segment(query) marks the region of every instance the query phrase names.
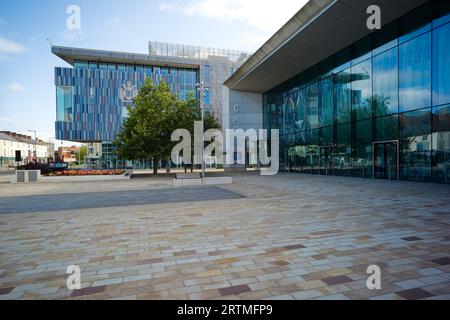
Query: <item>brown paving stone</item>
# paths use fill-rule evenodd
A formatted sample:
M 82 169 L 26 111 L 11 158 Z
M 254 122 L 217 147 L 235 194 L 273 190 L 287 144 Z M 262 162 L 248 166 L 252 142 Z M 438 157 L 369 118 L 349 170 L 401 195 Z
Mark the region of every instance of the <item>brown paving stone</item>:
M 145 265 L 157 263 L 163 262 L 163 259 L 161 258 L 154 258 L 152 259 L 140 260 L 136 263 L 139 265 Z
M 296 244 L 298 245 L 293 245 L 285 246 L 284 248 L 287 250 L 293 250 L 306 248 L 307 247 L 302 244 Z
M 5 295 L 10 293 L 14 288 L 15 287 L 3 287 L 5 288 L 0 288 L 0 295 Z
M 194 255 L 198 253 L 194 250 L 188 250 L 186 251 L 182 251 L 173 253 L 173 255 L 177 257 L 180 256 Z
M 106 286 L 99 286 L 97 287 L 90 287 L 78 290 L 74 290 L 71 295 L 71 297 L 77 297 L 89 295 L 92 295 L 105 292 Z
M 418 300 L 428 298 L 433 296 L 432 294 L 425 290 L 420 288 L 414 288 L 416 289 L 411 289 L 398 292 L 396 292 L 396 294 L 405 299 L 410 300 Z
M 236 258 L 226 258 L 224 259 L 220 259 L 215 261 L 214 263 L 217 264 L 229 264 L 234 263 L 240 261 Z
M 288 261 L 284 260 L 275 260 L 277 261 L 273 261 L 272 264 L 276 266 L 286 266 L 290 264 Z
M 224 288 L 219 289 L 219 291 L 222 296 L 237 295 L 243 293 L 250 292 L 252 291 L 248 285 L 238 285 L 240 286 L 235 286 Z
M 327 284 L 331 286 L 346 283 L 354 281 L 346 275 L 341 275 L 343 276 L 337 276 L 321 279 L 320 280 Z

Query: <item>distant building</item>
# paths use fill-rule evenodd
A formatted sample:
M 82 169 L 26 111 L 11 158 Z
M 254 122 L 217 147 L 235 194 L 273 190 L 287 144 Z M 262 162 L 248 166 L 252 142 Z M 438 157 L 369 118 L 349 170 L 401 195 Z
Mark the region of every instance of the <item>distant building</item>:
M 73 66 L 69 68 L 55 67 L 56 103 L 56 118 L 55 129 L 56 139 L 90 144 L 88 148 L 87 162 L 90 167 L 114 168 L 118 166 L 112 143 L 121 129 L 123 121 L 129 116 L 127 108 L 133 101 L 146 78 L 151 78 L 154 83 L 166 82 L 173 93 L 177 93 L 182 100 L 191 93 L 198 98 L 196 84 L 203 81 L 208 90 L 204 101 L 206 112 L 213 114 L 220 120 L 222 119 L 223 97 L 229 94 L 223 83 L 248 57 L 248 53 L 237 51 L 167 43 L 149 42 L 149 54 L 138 54 L 53 46 L 52 53 Z
M 58 148 L 58 157 L 62 162 L 66 162 L 70 164 L 79 161 L 79 157 L 81 148 L 79 147 L 74 146 L 68 147 L 63 147 L 63 146 Z
M 22 163 L 31 162 L 35 160 L 39 162 L 47 162 L 48 158 L 52 156 L 51 144 L 38 139 L 36 141 L 30 136 L 8 131 L 0 131 L 0 166 L 16 165 L 16 151 L 20 151 L 21 161 Z

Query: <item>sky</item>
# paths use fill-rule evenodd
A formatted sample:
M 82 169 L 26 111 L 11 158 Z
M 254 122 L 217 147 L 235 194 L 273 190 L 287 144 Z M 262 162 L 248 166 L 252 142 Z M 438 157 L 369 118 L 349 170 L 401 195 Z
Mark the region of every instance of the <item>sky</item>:
M 37 131 L 38 138 L 47 140 L 55 137 L 54 124 L 56 116 L 54 76 L 54 67 L 69 66 L 63 61 L 51 53 L 51 44 L 63 46 L 141 53 L 148 53 L 148 41 L 171 42 L 254 52 L 300 9 L 304 6 L 308 0 L 121 0 L 0 0 L 0 129 L 25 133 L 29 130 Z M 73 5 L 80 7 L 80 29 L 70 30 L 67 25 L 67 21 L 71 16 L 72 12 L 67 13 L 68 8 Z

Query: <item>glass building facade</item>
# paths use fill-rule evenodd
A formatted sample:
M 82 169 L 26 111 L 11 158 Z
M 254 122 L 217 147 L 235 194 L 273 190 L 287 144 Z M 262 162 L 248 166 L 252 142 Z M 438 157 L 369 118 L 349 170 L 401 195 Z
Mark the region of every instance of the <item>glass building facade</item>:
M 450 18 L 448 1 L 431 1 L 330 57 L 264 94 L 263 101 L 264 129 L 280 129 L 280 159 L 287 171 L 326 175 L 347 176 L 382 179 L 450 183 Z
M 73 68 L 55 68 L 57 118 L 56 125 L 56 139 L 83 142 L 90 141 L 113 141 L 121 128 L 123 119 L 127 117 L 127 106 L 131 104 L 134 96 L 142 86 L 146 78 L 150 77 L 154 83 L 159 83 L 163 80 L 168 84 L 172 92 L 176 93 L 183 99 L 187 97 L 190 92 L 196 95 L 196 83 L 198 83 L 198 69 L 192 69 L 174 68 L 86 61 L 76 61 Z

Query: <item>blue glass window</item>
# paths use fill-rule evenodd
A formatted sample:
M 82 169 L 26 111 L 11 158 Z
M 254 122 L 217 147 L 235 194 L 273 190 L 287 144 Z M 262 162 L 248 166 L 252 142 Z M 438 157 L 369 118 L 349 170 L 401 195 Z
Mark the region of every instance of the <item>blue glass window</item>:
M 118 64 L 118 71 L 125 71 L 126 69 L 124 64 Z
M 333 97 L 333 78 L 332 77 L 322 80 L 319 84 L 319 110 L 320 120 L 321 126 L 332 126 L 334 120 Z
M 377 116 L 387 115 L 393 113 L 398 113 L 398 50 L 396 47 L 373 58 L 373 97 L 374 111 Z
M 108 70 L 112 70 L 113 71 L 117 69 L 117 65 L 114 63 L 108 63 Z
M 307 90 L 306 103 L 307 101 L 306 110 L 307 116 L 307 120 L 309 124 L 309 128 L 311 129 L 315 129 L 319 128 L 318 104 L 318 83 L 315 83 L 315 84 L 308 86 L 306 90 Z
M 410 111 L 431 106 L 431 33 L 428 33 L 403 44 L 399 47 L 400 87 L 400 111 Z
M 450 22 L 433 31 L 433 105 L 441 105 L 450 103 Z
M 83 69 L 87 69 L 89 66 L 88 62 L 84 61 L 75 61 L 74 66 L 76 68 Z
M 336 115 L 338 123 L 345 123 L 351 121 L 351 76 L 350 69 L 348 69 L 339 73 L 334 76 L 334 88 L 336 100 Z
M 57 101 L 56 99 L 57 111 L 57 121 L 66 122 L 72 122 L 73 102 L 73 92 L 72 87 L 61 86 L 57 86 L 56 91 L 56 95 Z
M 352 72 L 351 76 L 352 78 L 352 109 L 355 113 L 357 120 L 367 119 L 372 117 L 372 63 L 370 59 L 351 68 Z
M 144 71 L 144 66 L 142 65 L 136 65 L 136 72 L 143 73 Z
M 210 106 L 211 104 L 211 97 L 210 90 L 209 90 L 205 92 L 205 96 L 204 101 L 206 106 Z

